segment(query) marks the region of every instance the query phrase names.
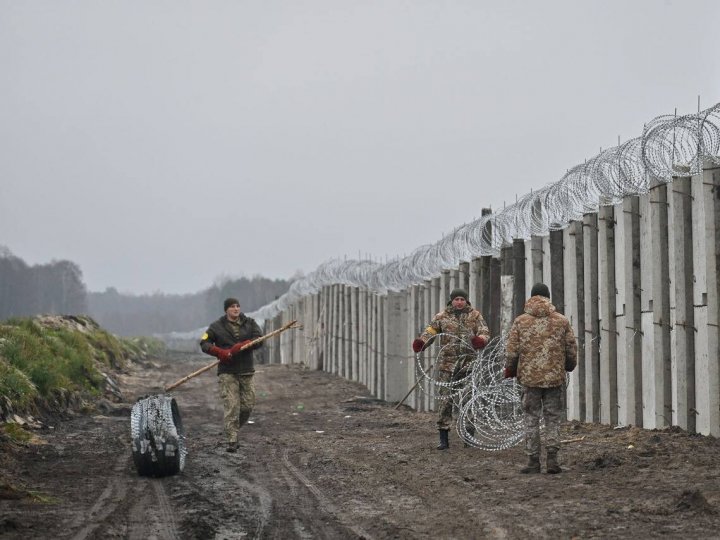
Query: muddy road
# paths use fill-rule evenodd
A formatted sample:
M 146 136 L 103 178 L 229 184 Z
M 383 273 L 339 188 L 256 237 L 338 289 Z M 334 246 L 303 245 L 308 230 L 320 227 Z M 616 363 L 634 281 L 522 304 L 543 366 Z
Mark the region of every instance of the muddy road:
M 417 413 L 372 399 L 363 386 L 299 366 L 259 366 L 256 378 L 258 402 L 235 455 L 226 453 L 221 431 L 222 414 L 214 372 L 205 373 L 173 391 L 184 425 L 189 453 L 184 473 L 158 479 L 137 476 L 132 460 L 129 431 L 130 406 L 140 396 L 159 393 L 164 386 L 208 363 L 208 356 L 176 355 L 135 368 L 119 378 L 126 403 L 105 408 L 101 414 L 80 415 L 34 431 L 35 439 L 25 446 L 4 445 L 0 459 L 5 475 L 32 492 L 32 497 L 0 492 L 0 537 L 5 538 L 131 539 L 350 538 L 712 538 L 720 536 L 720 445 L 716 439 L 689 435 L 678 430 L 653 431 L 569 423 L 563 427 L 563 438 L 569 441 L 561 451 L 562 475 L 521 475 L 517 471 L 524 460 L 520 447 L 493 453 L 462 446 L 453 432 L 449 451 L 437 452 L 433 413 Z

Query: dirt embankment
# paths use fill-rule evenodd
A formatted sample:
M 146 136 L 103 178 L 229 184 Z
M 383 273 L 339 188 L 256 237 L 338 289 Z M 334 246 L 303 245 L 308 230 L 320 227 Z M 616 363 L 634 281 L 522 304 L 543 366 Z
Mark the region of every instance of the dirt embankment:
M 130 407 L 138 396 L 159 393 L 164 386 L 207 363 L 209 358 L 178 354 L 158 363 L 147 363 L 119 381 L 126 403 L 109 407 L 101 414 L 81 416 L 33 431 L 37 438 L 23 446 L 3 445 L 0 464 L 17 486 L 24 485 L 32 497 L 16 491 L 0 493 L 0 535 L 4 538 L 174 538 L 178 539 L 237 538 L 585 538 L 716 537 L 720 528 L 720 444 L 713 438 L 691 436 L 678 430 L 648 431 L 569 423 L 563 427 L 563 438 L 569 441 L 561 452 L 562 475 L 522 475 L 517 472 L 524 459 L 520 447 L 493 453 L 462 447 L 453 432 L 449 451 L 435 451 L 434 415 L 414 412 L 372 399 L 364 388 L 323 372 L 308 371 L 299 366 L 261 366 L 256 377 L 258 402 L 237 454 L 225 453 L 221 430 L 222 413 L 214 374 L 206 373 L 175 390 L 190 453 L 183 474 L 157 479 L 138 476 L 132 463 L 129 430 Z

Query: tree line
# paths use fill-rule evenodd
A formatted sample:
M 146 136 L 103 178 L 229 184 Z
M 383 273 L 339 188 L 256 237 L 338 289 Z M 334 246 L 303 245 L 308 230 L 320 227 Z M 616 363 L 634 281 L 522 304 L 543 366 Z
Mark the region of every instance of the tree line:
M 101 326 L 116 334 L 123 336 L 136 336 L 188 331 L 205 327 L 223 314 L 223 300 L 228 297 L 239 298 L 243 312 L 251 312 L 276 299 L 288 290 L 291 282 L 287 280 L 273 280 L 258 276 L 250 278 L 243 277 L 234 279 L 228 278 L 198 293 L 180 295 L 159 293 L 147 295 L 133 295 L 121 294 L 114 288 L 109 288 L 102 292 L 88 292 L 89 313 Z
M 42 313 L 65 314 L 87 314 L 87 293 L 81 270 L 77 264 L 66 260 L 52 261 L 47 264 L 29 266 L 21 259 L 13 255 L 6 247 L 0 246 L 0 319 L 31 316 Z
M 292 280 L 270 279 L 259 276 L 234 278 L 225 277 L 206 289 L 196 293 L 184 294 L 165 294 L 160 292 L 144 295 L 123 294 L 111 287 L 102 292 L 88 292 L 79 265 L 65 260 L 31 266 L 0 245 L 0 320 L 12 317 L 23 317 L 41 314 L 87 314 L 108 331 L 121 336 L 148 336 L 176 331 L 181 332 L 193 330 L 206 326 L 222 314 L 223 300 L 228 297 L 239 298 L 243 312 L 251 312 L 276 299 L 289 289 Z

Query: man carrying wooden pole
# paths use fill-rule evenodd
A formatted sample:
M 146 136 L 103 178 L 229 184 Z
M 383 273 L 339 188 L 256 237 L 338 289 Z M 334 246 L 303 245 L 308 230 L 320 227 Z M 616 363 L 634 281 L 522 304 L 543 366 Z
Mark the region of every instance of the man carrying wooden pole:
M 202 337 L 200 344 L 202 351 L 218 358 L 218 380 L 224 411 L 224 430 L 227 443 L 227 452 L 237 452 L 239 430 L 248 420 L 255 403 L 254 371 L 253 351 L 261 347 L 261 342 L 251 346 L 251 342 L 262 336 L 262 332 L 255 320 L 241 313 L 239 301 L 234 298 L 227 298 L 224 302 L 225 315 L 212 323 Z

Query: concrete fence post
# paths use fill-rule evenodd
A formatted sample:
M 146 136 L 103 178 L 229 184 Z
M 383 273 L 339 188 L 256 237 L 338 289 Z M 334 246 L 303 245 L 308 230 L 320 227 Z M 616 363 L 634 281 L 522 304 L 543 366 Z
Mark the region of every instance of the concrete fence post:
M 433 311 L 432 298 L 432 280 L 426 280 L 424 287 L 424 315 L 421 321 L 421 326 L 416 329 L 419 335 L 429 323 L 436 312 Z M 422 383 L 423 387 L 423 410 L 431 410 L 432 403 L 431 398 L 432 384 L 426 380 Z M 427 368 L 430 360 L 430 352 L 424 352 L 421 356 L 420 361 L 422 362 L 423 368 Z
M 640 197 L 640 239 L 641 261 L 646 261 L 650 266 L 641 268 L 641 318 L 643 342 L 643 390 L 643 426 L 649 429 L 661 428 L 670 424 L 672 415 L 671 407 L 670 355 L 669 298 L 668 234 L 667 186 L 663 183 L 655 183 L 650 189 L 649 193 Z
M 510 323 L 519 315 L 523 312 L 525 302 L 527 298 L 526 293 L 526 265 L 530 266 L 527 262 L 525 256 L 525 240 L 517 238 L 513 240 L 512 247 L 512 264 L 513 286 L 512 314 Z
M 500 294 L 501 298 L 500 311 L 500 333 L 506 334 L 509 330 L 513 320 L 514 306 L 513 302 L 514 298 L 514 283 L 513 246 L 508 244 L 501 249 L 500 265 Z
M 720 169 L 706 165 L 705 171 L 691 178 L 693 225 L 693 269 L 695 277 L 693 296 L 695 324 L 697 331 L 695 345 L 695 370 L 696 428 L 699 433 L 716 436 L 720 435 L 720 382 L 718 340 L 718 267 L 717 255 L 720 240 L 717 228 L 718 224 L 718 210 L 717 195 L 720 191 Z
M 460 262 L 459 266 L 458 275 L 458 286 L 468 292 L 468 295 L 470 295 L 469 289 L 470 287 L 470 262 Z
M 584 214 L 583 220 L 584 286 L 585 330 L 585 422 L 598 422 L 600 418 L 600 378 L 599 355 L 599 342 L 600 338 L 599 325 L 598 294 L 598 241 L 597 214 Z
M 411 348 L 411 342 L 418 335 L 417 330 L 422 324 L 421 317 L 423 300 L 421 286 L 414 285 L 409 288 L 408 294 L 407 341 L 403 344 L 408 356 L 408 380 L 411 381 L 410 386 L 415 383 L 415 358 Z M 417 392 L 413 392 L 407 399 L 405 404 L 417 410 L 419 409 Z
M 569 420 L 585 420 L 585 360 L 584 345 L 585 335 L 584 280 L 583 233 L 582 221 L 572 221 L 563 231 L 563 241 L 565 248 L 565 254 L 563 258 L 564 268 L 565 314 L 570 321 L 578 341 L 578 364 L 576 369 L 571 373 L 567 390 L 567 415 Z
M 618 292 L 616 297 L 617 309 L 616 326 L 618 330 L 618 347 L 619 351 L 617 365 L 619 386 L 618 391 L 618 424 L 623 425 L 643 426 L 642 397 L 642 334 L 641 311 L 641 288 L 640 277 L 641 269 L 640 246 L 640 204 L 638 196 L 625 197 L 622 203 L 616 206 L 616 287 Z
M 600 341 L 599 373 L 600 377 L 600 423 L 617 425 L 618 400 L 617 395 L 618 380 L 617 375 L 617 335 L 616 318 L 617 314 L 616 301 L 615 254 L 616 250 L 615 239 L 615 219 L 613 206 L 602 206 L 599 211 L 598 224 L 598 261 L 599 267 L 598 274 Z
M 690 412 L 695 410 L 695 353 L 694 349 L 695 333 L 693 298 L 693 262 L 692 205 L 690 177 L 674 178 L 668 198 L 669 207 L 668 218 L 669 272 L 671 287 L 669 300 L 670 312 L 671 338 L 672 424 L 691 432 L 695 432 L 695 415 Z
M 549 286 L 551 293 L 552 301 L 556 308 L 560 313 L 565 314 L 565 292 L 564 265 L 565 249 L 562 230 L 554 230 L 550 232 L 547 243 L 549 260 L 548 266 L 544 266 L 544 271 L 545 283 Z
M 531 290 L 534 284 L 540 282 L 545 283 L 543 270 L 545 261 L 544 257 L 543 240 L 548 238 L 534 235 L 529 240 L 525 242 L 525 290 L 523 294 L 525 299 L 529 298 Z
M 469 263 L 468 290 L 469 299 L 473 306 L 481 312 L 485 316 L 482 310 L 482 306 L 481 293 L 482 289 L 481 276 L 481 258 L 475 258 Z

